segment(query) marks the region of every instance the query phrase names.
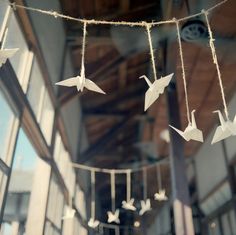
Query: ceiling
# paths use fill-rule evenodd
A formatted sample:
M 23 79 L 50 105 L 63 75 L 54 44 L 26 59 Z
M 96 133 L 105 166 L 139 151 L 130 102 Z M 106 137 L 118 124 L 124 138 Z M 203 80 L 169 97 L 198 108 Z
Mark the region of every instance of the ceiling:
M 86 126 L 90 147 L 78 157 L 78 161 L 100 167 L 129 167 L 137 163 L 154 163 L 157 159 L 144 154 L 135 146 L 140 142 L 154 141 L 157 145 L 158 157 L 167 157 L 169 153 L 168 143 L 160 138 L 160 133 L 168 127 L 166 96 L 162 94 L 147 112 L 143 112 L 144 102 L 144 95 L 147 88 L 145 81 L 137 79 L 144 74 L 152 78 L 152 73 L 150 69 L 150 58 L 148 47 L 147 35 L 144 31 L 134 28 L 89 25 L 88 30 L 85 57 L 85 68 L 87 77 L 97 83 L 108 95 L 102 95 L 88 91 L 78 94 L 76 89 L 60 88 L 60 101 L 62 105 L 74 99 L 80 98 L 83 114 L 83 119 Z M 217 1 L 189 0 L 164 1 L 158 0 L 85 0 L 61 0 L 64 13 L 74 17 L 93 19 L 120 20 L 133 21 L 170 19 L 174 17 L 181 17 L 198 12 L 202 9 L 214 5 Z M 205 139 L 212 128 L 217 122 L 217 116 L 211 112 L 222 107 L 222 103 L 215 66 L 212 61 L 210 49 L 207 43 L 207 34 L 200 39 L 191 42 L 183 41 L 183 48 L 190 105 L 190 109 L 196 109 L 196 119 L 198 126 L 203 132 Z M 230 99 L 236 87 L 236 43 L 235 39 L 236 33 L 236 20 L 235 15 L 236 1 L 230 0 L 210 15 L 210 21 L 215 38 L 227 101 Z M 186 127 L 187 121 L 180 62 L 176 40 L 175 29 L 172 25 L 153 29 L 153 37 L 158 77 L 175 72 L 182 129 Z M 71 53 L 76 72 L 80 71 L 81 56 L 82 26 L 77 23 L 66 21 L 67 43 L 71 49 Z M 185 157 L 193 156 L 201 145 L 197 142 L 192 141 L 185 143 Z M 109 178 L 100 174 L 98 188 L 100 195 L 106 195 L 105 192 L 109 190 Z M 118 181 L 117 192 L 117 204 L 125 194 L 125 179 Z M 162 172 L 164 176 L 166 185 L 170 185 L 168 166 L 163 166 Z M 156 185 L 156 180 L 152 176 L 156 169 L 151 169 L 148 174 L 148 181 L 150 185 Z M 101 203 L 104 210 L 109 209 L 109 196 L 103 196 Z M 141 174 L 133 177 L 136 182 L 141 180 Z M 133 191 L 139 192 L 137 185 L 135 184 Z M 152 194 L 156 191 L 152 187 L 148 192 Z M 124 220 L 130 216 L 125 214 Z M 194 23 L 188 20 L 187 24 Z

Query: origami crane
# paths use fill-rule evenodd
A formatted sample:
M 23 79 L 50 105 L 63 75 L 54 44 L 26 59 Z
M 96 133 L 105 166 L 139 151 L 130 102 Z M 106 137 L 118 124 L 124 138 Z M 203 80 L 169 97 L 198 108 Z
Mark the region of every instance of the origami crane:
M 213 144 L 224 139 L 229 137 L 232 136 L 236 135 L 236 114 L 233 121 L 227 120 L 225 121 L 221 112 L 222 111 L 217 110 L 213 112 L 215 113 L 218 113 L 220 122 L 220 126 L 218 126 L 213 137 L 211 144 Z
M 193 140 L 203 142 L 203 136 L 202 131 L 198 129 L 196 123 L 194 114 L 195 110 L 194 109 L 191 113 L 191 121 L 188 125 L 184 131 L 184 132 L 170 125 L 169 126 L 182 136 L 186 141 Z
M 20 48 L 15 48 L 17 49 L 0 49 L 0 67 L 4 64 L 6 63 L 7 59 L 11 58 L 19 49 Z
M 120 223 L 119 216 L 119 209 L 116 209 L 115 213 L 114 213 L 110 211 L 107 212 L 108 216 L 108 223 L 110 223 L 114 222 L 118 224 Z
M 100 88 L 92 81 L 88 79 L 85 78 L 85 70 L 83 64 L 81 68 L 80 76 L 73 77 L 56 83 L 56 85 L 64 86 L 69 87 L 71 87 L 76 86 L 78 91 L 82 90 L 80 91 L 82 92 L 84 88 L 87 88 L 89 90 L 100 93 L 105 94 L 105 92 Z
M 122 201 L 122 208 L 126 209 L 127 210 L 136 211 L 136 207 L 133 205 L 134 201 L 134 200 L 132 197 L 130 200 L 126 202 L 127 201 Z
M 96 228 L 99 224 L 100 222 L 99 221 L 94 219 L 95 218 L 90 218 L 89 223 L 88 221 L 88 226 L 92 228 Z
M 151 206 L 150 199 L 146 199 L 146 201 L 142 200 L 141 201 L 141 210 L 139 211 L 139 215 L 142 215 L 148 211 L 150 211 L 152 209 Z
M 162 94 L 163 94 L 165 87 L 167 87 L 169 85 L 171 78 L 172 80 L 173 74 L 173 73 L 169 75 L 168 75 L 157 80 L 153 83 L 151 83 L 149 79 L 144 75 L 139 78 L 144 78 L 147 83 L 149 87 L 145 94 L 145 104 L 144 111 L 145 111 L 154 103 L 157 98 L 158 100 L 159 95 Z
M 164 189 L 160 189 L 158 193 L 155 193 L 154 198 L 155 196 L 155 200 L 160 201 L 164 201 L 168 200 L 168 198 L 165 193 L 165 190 Z
M 69 206 L 66 206 L 66 209 L 65 214 L 62 218 L 62 220 L 68 219 L 72 219 L 73 218 L 75 214 L 75 210 Z

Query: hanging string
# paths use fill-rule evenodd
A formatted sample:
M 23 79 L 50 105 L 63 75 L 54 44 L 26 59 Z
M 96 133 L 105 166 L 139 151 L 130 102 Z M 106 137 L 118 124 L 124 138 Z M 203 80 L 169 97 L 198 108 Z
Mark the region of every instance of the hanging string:
M 186 78 L 184 62 L 183 55 L 183 51 L 181 39 L 180 33 L 179 22 L 178 20 L 175 20 L 176 24 L 177 31 L 177 35 L 179 47 L 179 51 L 181 63 L 182 71 L 182 75 L 184 87 L 185 99 L 186 103 L 186 107 L 188 123 L 191 123 L 190 118 L 189 104 L 188 97 L 187 89 Z
M 84 22 L 83 29 L 83 33 L 82 48 L 82 53 L 81 51 L 82 56 L 81 61 L 81 68 L 85 67 L 84 66 L 84 62 L 85 52 L 86 36 L 86 30 L 87 24 L 88 23 Z
M 146 200 L 147 198 L 147 173 L 146 169 L 143 169 L 143 199 Z
M 120 230 L 118 226 L 116 226 L 115 229 L 115 235 L 120 235 Z
M 146 25 L 146 30 L 148 35 L 148 39 L 150 51 L 151 58 L 152 64 L 152 66 L 154 78 L 155 82 L 157 79 L 157 75 L 155 63 L 155 60 L 153 47 L 151 33 L 151 25 L 147 24 Z
M 208 13 L 207 12 L 203 10 L 202 12 L 204 13 L 206 21 L 209 34 L 209 39 L 210 37 L 209 44 L 211 49 L 214 65 L 215 63 L 216 67 L 219 83 L 221 91 L 222 100 L 223 102 L 225 115 L 228 120 L 229 120 L 229 115 L 227 106 L 225 96 L 223 85 L 221 73 L 219 67 L 218 60 L 214 43 L 215 39 L 213 37 L 212 31 L 210 25 L 208 17 Z
M 57 18 L 60 18 L 81 23 L 82 23 L 86 22 L 87 24 L 102 25 L 120 25 L 133 27 L 134 26 L 138 26 L 145 27 L 148 23 L 151 27 L 154 26 L 164 24 L 175 23 L 175 20 L 158 21 L 146 22 L 145 21 L 139 22 L 116 21 L 112 21 L 100 20 L 91 19 L 91 20 L 73 17 L 59 13 L 55 11 L 50 11 L 44 10 L 37 8 L 29 7 L 21 5 L 19 5 L 14 2 L 13 3 L 9 3 L 9 5 L 11 5 L 13 9 L 19 8 L 34 12 L 36 12 L 47 15 Z M 185 21 L 192 18 L 202 15 L 202 12 L 200 12 L 189 16 L 178 19 L 178 21 Z M 228 1 L 229 0 L 225 0 L 221 2 L 206 10 L 206 12 L 207 12 L 211 11 L 220 6 Z
M 131 172 L 129 169 L 126 174 L 126 181 L 127 179 L 126 186 L 127 199 L 127 203 L 131 198 Z
M 115 173 L 113 170 L 110 174 L 111 188 L 111 196 L 112 208 L 112 212 L 114 213 L 116 208 L 115 207 Z
M 161 163 L 161 164 L 166 163 L 168 164 L 169 162 L 169 158 L 167 157 L 161 157 L 163 158 L 159 158 L 157 163 L 144 166 L 140 167 L 141 168 L 127 169 L 111 169 L 101 168 L 93 167 L 81 164 L 75 163 L 71 163 L 73 167 L 77 169 L 90 171 L 94 170 L 95 172 L 99 172 L 106 173 L 110 174 L 112 171 L 116 173 L 114 174 L 125 174 L 128 172 L 126 171 L 137 172 L 142 171 L 144 169 L 149 169 L 156 166 L 157 165 Z
M 1 45 L 1 49 L 3 49 L 5 44 L 8 32 L 8 28 L 7 28 L 4 33 L 3 39 Z
M 158 190 L 161 190 L 162 188 L 162 182 L 161 173 L 161 169 L 160 165 L 157 165 L 156 172 L 157 170 L 157 178 L 158 186 Z
M 95 201 L 95 171 L 92 170 L 91 173 L 91 218 L 94 219 L 95 219 L 95 212 L 96 208 Z

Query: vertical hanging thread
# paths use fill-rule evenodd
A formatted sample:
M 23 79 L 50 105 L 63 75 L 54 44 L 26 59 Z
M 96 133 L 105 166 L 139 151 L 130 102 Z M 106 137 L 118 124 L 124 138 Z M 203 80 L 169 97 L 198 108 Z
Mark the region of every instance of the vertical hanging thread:
M 189 104 L 188 97 L 187 88 L 186 79 L 185 68 L 183 56 L 183 52 L 181 38 L 180 34 L 179 21 L 175 19 L 176 24 L 177 34 L 179 48 L 180 60 L 181 60 L 182 74 L 183 82 L 185 95 L 186 107 L 188 123 L 191 123 L 190 118 Z
M 158 186 L 158 190 L 161 190 L 162 188 L 162 183 L 161 172 L 161 168 L 159 164 L 158 164 L 156 169 L 157 173 L 157 178 Z
M 81 68 L 85 67 L 84 66 L 84 62 L 85 52 L 86 36 L 86 32 L 87 33 L 86 29 L 87 27 L 87 23 L 88 22 L 84 21 L 83 28 L 83 36 L 82 45 L 82 49 L 81 56 L 82 54 L 81 63 Z
M 227 106 L 225 96 L 223 85 L 221 73 L 219 67 L 219 65 L 218 60 L 214 43 L 215 39 L 213 38 L 213 34 L 211 28 L 208 17 L 208 13 L 204 10 L 202 12 L 204 13 L 208 30 L 210 41 L 209 39 L 209 44 L 211 49 L 213 61 L 216 66 L 217 73 L 220 87 L 221 91 L 222 100 L 223 102 L 225 115 L 227 119 L 228 121 L 229 119 L 229 115 Z
M 127 179 L 126 186 L 127 199 L 127 203 L 131 198 L 131 170 L 128 170 L 126 174 L 126 181 Z
M 115 172 L 113 171 L 112 170 L 110 174 L 111 188 L 111 196 L 112 208 L 112 212 L 114 213 L 116 208 L 115 207 Z
M 147 172 L 146 168 L 143 168 L 143 199 L 146 200 L 147 198 Z
M 155 81 L 157 80 L 157 74 L 155 64 L 155 60 L 153 47 L 151 33 L 151 25 L 149 24 L 144 25 L 146 26 L 146 30 L 148 35 L 148 39 L 150 51 L 151 59 L 152 63 L 153 73 Z
M 95 171 L 93 170 L 91 170 L 91 218 L 95 219 L 95 211 L 96 207 L 95 202 Z

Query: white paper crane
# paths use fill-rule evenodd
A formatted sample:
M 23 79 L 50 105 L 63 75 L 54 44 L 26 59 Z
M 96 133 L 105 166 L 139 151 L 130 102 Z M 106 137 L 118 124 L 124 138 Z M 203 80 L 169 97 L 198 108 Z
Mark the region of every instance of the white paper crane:
M 118 224 L 120 223 L 119 216 L 119 209 L 116 209 L 115 212 L 116 213 L 114 213 L 110 211 L 107 212 L 108 216 L 108 223 L 110 223 L 114 222 Z
M 139 211 L 139 215 L 142 215 L 147 212 L 151 210 L 152 208 L 151 209 L 151 204 L 150 199 L 145 199 L 147 200 L 141 200 L 141 210 Z
M 171 74 L 154 81 L 154 83 L 151 83 L 149 79 L 144 75 L 139 78 L 144 78 L 147 83 L 149 87 L 145 94 L 145 104 L 144 111 L 145 111 L 154 103 L 157 98 L 158 100 L 159 95 L 162 94 L 163 94 L 165 87 L 167 87 L 169 84 L 173 76 L 173 73 Z
M 160 201 L 164 201 L 168 200 L 168 198 L 165 193 L 165 189 L 160 189 L 159 192 L 154 194 L 155 200 Z
M 19 49 L 20 48 L 16 48 L 14 49 L 0 49 L 0 67 L 4 64 L 6 63 L 7 59 L 11 58 Z
M 84 88 L 87 88 L 89 90 L 100 93 L 105 94 L 105 92 L 92 81 L 88 79 L 85 78 L 85 72 L 84 65 L 82 65 L 80 75 L 75 77 L 70 78 L 56 83 L 56 85 L 64 86 L 69 87 L 71 87 L 76 86 L 78 91 L 80 91 L 82 92 Z
M 136 207 L 132 204 L 134 203 L 134 198 L 132 198 L 128 201 L 122 201 L 122 208 L 123 208 L 127 210 L 136 211 Z
M 170 125 L 169 126 L 182 136 L 186 141 L 193 140 L 201 142 L 203 142 L 203 136 L 202 131 L 198 129 L 196 123 L 194 114 L 195 110 L 194 109 L 191 113 L 191 121 L 188 125 L 184 131 L 179 130 L 176 128 Z
M 62 220 L 71 219 L 73 218 L 75 214 L 75 210 L 71 207 L 70 206 L 66 206 L 65 210 L 65 214 L 62 218 Z
M 213 137 L 211 144 L 213 144 L 224 139 L 229 137 L 232 136 L 236 135 L 236 114 L 233 121 L 227 120 L 225 121 L 221 112 L 222 111 L 217 110 L 213 112 L 218 114 L 220 122 L 220 126 L 218 126 Z
M 91 217 L 88 223 L 88 226 L 92 228 L 96 228 L 99 224 L 100 222 L 97 220 L 95 220 L 92 218 Z

